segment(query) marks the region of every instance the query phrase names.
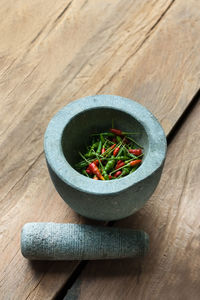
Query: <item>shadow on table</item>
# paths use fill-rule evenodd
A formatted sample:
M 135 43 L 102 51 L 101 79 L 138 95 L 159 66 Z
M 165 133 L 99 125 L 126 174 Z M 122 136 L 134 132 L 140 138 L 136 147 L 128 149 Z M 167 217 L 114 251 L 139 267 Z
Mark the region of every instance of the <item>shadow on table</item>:
M 150 240 L 150 247 L 149 251 L 145 257 L 139 257 L 123 259 L 110 260 L 106 260 L 100 261 L 101 260 L 92 261 L 88 264 L 84 271 L 85 278 L 91 278 L 125 277 L 130 276 L 135 277 L 137 282 L 139 282 L 142 273 L 151 274 L 156 267 L 156 263 L 161 252 L 161 243 L 165 233 L 165 228 L 166 224 L 164 221 L 164 215 L 163 218 L 163 222 L 162 226 L 156 228 L 157 218 L 157 214 L 146 206 L 145 207 L 133 215 L 129 217 L 119 221 L 114 222 L 107 224 L 113 227 L 127 228 L 143 230 L 149 234 Z
M 63 281 L 65 282 L 65 278 L 67 281 L 67 277 L 70 277 L 75 268 L 78 266 L 80 262 L 78 261 L 28 261 L 29 266 L 32 272 L 37 276 L 39 276 L 45 274 L 45 277 L 51 277 L 55 279 L 55 283 L 56 281 L 56 276 L 62 277 L 62 274 L 64 277 Z

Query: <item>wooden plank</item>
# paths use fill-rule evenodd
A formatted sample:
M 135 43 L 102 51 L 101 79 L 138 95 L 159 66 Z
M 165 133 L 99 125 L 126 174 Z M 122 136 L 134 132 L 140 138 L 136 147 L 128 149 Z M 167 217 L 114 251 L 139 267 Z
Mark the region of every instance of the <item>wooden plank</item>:
M 200 46 L 199 32 L 200 28 L 200 18 L 199 16 L 200 4 L 199 0 L 185 1 L 177 0 L 170 3 L 168 9 L 146 33 L 145 39 L 141 42 L 131 29 L 130 34 L 116 50 L 115 52 L 110 55 L 101 67 L 97 65 L 91 74 L 90 78 L 95 82 L 95 86 L 91 87 L 90 80 L 81 85 L 78 92 L 73 95 L 78 96 L 85 94 L 89 89 L 92 93 L 111 94 L 116 94 L 132 98 L 144 105 L 152 111 L 160 121 L 164 128 L 167 135 L 176 122 L 188 105 L 191 99 L 199 88 L 200 79 L 198 50 Z M 87 69 L 81 71 L 82 76 L 87 75 Z M 151 8 L 149 12 L 151 15 Z
M 51 299 L 67 280 L 77 263 L 70 262 L 60 263 L 29 263 L 21 257 L 19 244 L 20 230 L 24 223 L 31 221 L 89 222 L 78 216 L 62 201 L 53 188 L 48 175 L 44 160 L 42 140 L 48 121 L 55 112 L 70 101 L 84 95 L 107 92 L 134 98 L 148 107 L 161 120 L 166 117 L 170 122 L 163 124 L 168 133 L 191 100 L 197 89 L 199 82 L 198 52 L 200 41 L 196 38 L 199 31 L 197 9 L 193 9 L 195 1 L 182 4 L 182 11 L 187 10 L 183 16 L 174 1 L 125 1 L 117 3 L 97 1 L 93 2 L 75 1 L 39 2 L 31 1 L 27 4 L 10 1 L 0 7 L 0 14 L 8 17 L 1 20 L 0 56 L 1 71 L 0 84 L 1 88 L 0 117 L 1 122 L 0 149 L 1 173 L 0 184 L 1 192 L 0 213 L 1 217 L 0 242 L 2 255 L 0 265 L 1 272 L 0 279 L 1 294 L 8 298 Z M 165 49 L 170 57 L 169 67 L 164 67 L 162 57 L 158 60 L 156 65 L 150 64 L 148 59 L 149 51 L 153 59 L 157 54 L 157 46 L 163 54 Z M 186 31 L 191 36 L 187 48 L 183 47 L 181 56 L 174 51 L 174 42 L 181 46 Z M 184 61 L 184 66 L 181 70 L 181 77 L 176 68 Z M 170 39 L 167 51 L 162 39 Z M 149 68 L 141 72 L 141 60 Z M 177 117 L 173 109 L 174 97 L 176 98 Z M 18 29 L 16 37 L 13 33 L 13 21 Z M 165 77 L 168 83 L 165 87 L 159 79 Z M 148 73 L 150 66 L 155 70 L 152 74 Z M 170 95 L 169 89 L 173 89 L 173 99 Z M 181 89 L 186 83 L 188 88 Z M 125 79 L 123 73 L 128 72 Z M 151 92 L 147 85 L 152 86 Z
M 68 293 L 65 299 L 68 300 L 72 295 L 76 295 L 76 299 L 92 299 L 107 300 L 124 299 L 128 300 L 137 299 L 187 299 L 198 300 L 200 295 L 200 258 L 199 254 L 200 242 L 200 232 L 199 234 L 200 220 L 199 216 L 200 206 L 199 198 L 200 192 L 200 154 L 199 150 L 200 146 L 199 118 L 200 112 L 200 100 L 192 111 L 175 137 L 169 147 L 166 161 L 161 181 L 156 191 L 151 199 L 142 210 L 130 217 L 116 223 L 115 226 L 130 228 L 138 228 L 143 229 L 150 234 L 150 252 L 145 258 L 114 261 L 97 261 L 89 262 L 82 274 L 73 287 Z
M 40 17 L 38 20 L 44 28 L 41 34 L 35 39 L 38 34 L 42 29 L 36 34 L 28 22 L 26 28 L 31 37 L 27 43 L 23 42 L 23 33 L 19 38 L 22 45 L 20 51 L 7 56 L 10 67 L 2 76 L 1 80 L 0 125 L 0 140 L 1 144 L 0 161 L 2 162 L 1 197 L 5 196 L 8 192 L 27 171 L 43 151 L 43 134 L 50 118 L 57 110 L 73 99 L 95 93 L 93 89 L 97 91 L 96 80 L 90 72 L 94 72 L 104 66 L 105 61 L 109 60 L 122 43 L 127 47 L 124 51 L 124 56 L 119 62 L 123 63 L 130 47 L 126 41 L 135 39 L 135 45 L 130 49 L 134 52 L 145 39 L 148 32 L 172 2 L 162 0 L 156 1 L 128 1 L 112 5 L 108 2 L 103 3 L 99 0 L 95 4 L 89 3 L 82 7 L 83 1 L 72 2 L 63 16 L 58 18 L 62 11 L 54 15 L 52 13 L 46 21 L 41 23 Z M 18 22 L 24 27 L 22 15 L 28 13 L 23 6 L 17 8 Z M 72 95 L 77 92 L 85 81 L 90 84 L 86 91 L 80 91 L 76 96 Z M 10 35 L 9 26 L 4 26 L 5 36 Z M 104 73 L 100 73 L 101 80 L 109 76 Z M 10 50 L 5 48 L 7 43 L 2 44 L 3 51 Z M 115 65 L 115 70 L 119 67 L 118 63 L 111 62 Z M 20 44 L 12 44 L 11 48 L 16 47 Z M 149 10 L 153 8 L 152 14 L 149 16 Z M 37 16 L 36 9 L 32 18 Z M 140 22 L 144 16 L 144 23 Z M 99 16 L 103 16 L 102 22 Z M 55 56 L 55 44 L 57 46 Z

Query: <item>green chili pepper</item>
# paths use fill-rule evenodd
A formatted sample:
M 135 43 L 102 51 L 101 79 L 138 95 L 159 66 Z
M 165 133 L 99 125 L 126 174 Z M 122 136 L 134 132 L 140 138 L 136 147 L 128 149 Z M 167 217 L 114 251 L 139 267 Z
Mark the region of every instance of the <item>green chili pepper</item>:
M 127 156 L 116 156 L 118 157 L 113 157 L 113 159 L 118 160 L 122 160 L 122 161 L 131 159 Z
M 118 178 L 120 178 L 129 174 L 130 172 L 130 168 L 126 167 L 127 168 L 122 169 L 122 173 L 121 174 Z
M 107 163 L 105 167 L 105 171 L 108 172 L 112 169 L 114 168 L 115 164 L 115 159 L 112 159 L 115 157 L 112 156 L 111 158 Z
M 123 147 L 121 147 L 118 153 L 117 157 L 121 156 L 123 152 Z
M 100 138 L 103 145 L 105 143 L 105 139 L 103 135 L 101 134 L 100 133 Z
M 94 149 L 98 147 L 99 143 L 98 140 L 97 142 L 93 143 L 91 147 L 91 149 Z
M 106 169 L 102 170 L 102 174 L 105 180 L 110 180 L 108 175 L 105 170 Z
M 103 176 L 105 180 L 109 180 L 109 177 L 103 165 L 102 164 L 100 159 L 98 159 L 100 165 L 102 169 L 102 176 Z
M 86 156 L 84 157 L 89 158 L 94 157 L 94 153 L 91 151 L 90 151 L 84 155 Z
M 99 154 L 101 153 L 102 143 L 101 139 L 99 142 L 99 143 L 96 153 Z
M 89 158 L 94 156 L 94 154 L 93 150 L 99 146 L 99 142 L 94 142 L 96 143 L 93 143 L 88 153 L 85 154 L 85 157 Z

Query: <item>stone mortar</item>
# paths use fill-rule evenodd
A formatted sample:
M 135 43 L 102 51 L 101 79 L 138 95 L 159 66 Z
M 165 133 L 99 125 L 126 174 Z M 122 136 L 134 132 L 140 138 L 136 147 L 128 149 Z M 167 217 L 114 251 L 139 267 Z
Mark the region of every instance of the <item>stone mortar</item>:
M 99 220 L 115 220 L 127 217 L 140 209 L 151 196 L 158 184 L 161 175 L 166 154 L 166 138 L 163 129 L 155 117 L 144 107 L 135 101 L 117 96 L 111 95 L 98 95 L 83 98 L 72 102 L 59 111 L 51 120 L 48 126 L 45 134 L 44 143 L 45 155 L 50 175 L 57 191 L 67 204 L 78 213 L 86 217 Z M 83 150 L 91 133 L 106 131 L 111 127 L 112 117 L 115 122 L 115 127 L 128 132 L 135 131 L 140 133 L 134 136 L 135 140 L 144 146 L 144 157 L 142 165 L 133 173 L 123 178 L 109 181 L 97 181 L 86 177 L 77 172 L 73 167 L 78 160 L 78 152 Z

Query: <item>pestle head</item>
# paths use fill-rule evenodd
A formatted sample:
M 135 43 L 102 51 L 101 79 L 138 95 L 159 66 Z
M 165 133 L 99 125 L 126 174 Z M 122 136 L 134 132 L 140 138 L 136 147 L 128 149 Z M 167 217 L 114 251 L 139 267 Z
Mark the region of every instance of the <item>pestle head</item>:
M 31 260 L 76 260 L 107 259 L 128 258 L 138 256 L 142 256 L 146 254 L 149 248 L 149 235 L 143 231 L 139 230 L 93 226 L 87 225 L 48 223 L 26 223 L 22 229 L 21 236 L 21 251 L 24 257 Z

